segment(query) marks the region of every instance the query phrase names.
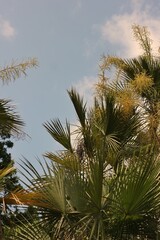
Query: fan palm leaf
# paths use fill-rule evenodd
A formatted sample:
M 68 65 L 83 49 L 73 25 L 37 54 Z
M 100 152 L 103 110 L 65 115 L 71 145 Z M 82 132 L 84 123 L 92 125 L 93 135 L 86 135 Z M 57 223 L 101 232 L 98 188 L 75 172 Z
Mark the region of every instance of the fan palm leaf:
M 10 100 L 0 99 L 0 131 L 3 135 L 3 133 L 7 133 L 9 132 L 14 135 L 14 134 L 18 134 L 22 132 L 22 126 L 24 126 L 24 122 L 22 121 L 20 117 L 14 110 L 14 106 L 11 105 L 11 101 Z
M 62 166 L 66 169 L 75 170 L 75 171 L 79 169 L 80 165 L 79 167 L 80 162 L 78 158 L 75 154 L 71 154 L 69 151 L 69 153 L 65 151 L 66 152 L 62 152 L 58 154 L 56 154 L 49 152 L 44 154 L 44 157 L 46 157 L 56 163 L 61 165 Z
M 44 126 L 51 136 L 66 149 L 71 151 L 71 152 L 73 151 L 71 142 L 71 138 L 70 127 L 69 123 L 66 120 L 66 126 L 64 129 L 59 119 L 55 119 L 50 122 L 45 123 Z
M 38 224 L 36 223 L 34 224 L 30 223 L 26 218 L 25 222 L 19 222 L 19 225 L 13 229 L 9 229 L 6 233 L 5 239 L 12 240 L 16 240 L 14 239 L 21 240 L 41 240 L 51 240 L 51 238 L 45 231 L 42 226 L 38 226 Z
M 122 232 L 126 232 L 128 224 L 130 225 L 136 226 L 137 230 L 136 235 L 138 231 L 144 234 L 151 234 L 146 232 L 148 229 L 142 226 L 144 222 L 148 222 L 149 225 L 158 220 L 159 211 L 160 203 L 160 198 L 159 177 L 158 177 L 160 169 L 159 159 L 154 159 L 152 157 L 147 159 L 147 161 L 134 161 L 134 164 L 127 166 L 121 166 L 117 171 L 117 175 L 112 183 L 113 187 L 109 197 L 111 202 L 110 203 L 111 210 L 110 208 L 112 226 L 118 237 Z M 157 228 L 149 230 L 154 232 L 153 233 L 157 231 Z M 155 220 L 154 219 L 150 216 L 154 216 Z M 116 227 L 114 228 L 114 223 Z M 117 227 L 117 232 L 115 229 Z
M 23 190 L 5 197 L 5 203 L 38 206 L 41 218 L 40 222 L 45 226 L 47 233 L 55 239 L 70 239 L 70 237 L 77 239 L 101 239 L 105 240 L 109 235 L 116 239 L 120 239 L 120 236 L 126 234 L 135 234 L 132 230 L 136 228 L 135 236 L 143 234 L 154 234 L 155 229 L 145 228 L 145 224 L 151 224 L 157 221 L 156 218 L 159 214 L 160 199 L 159 178 L 160 165 L 159 160 L 152 157 L 141 155 L 133 157 L 127 165 L 121 164 L 118 167 L 116 173 L 106 174 L 105 167 L 103 163 L 103 155 L 100 151 L 93 160 L 88 164 L 88 168 L 82 168 L 77 171 L 65 169 L 63 165 L 48 165 L 42 176 L 38 175 L 31 163 L 25 165 L 26 172 L 35 177 L 27 184 L 28 190 Z

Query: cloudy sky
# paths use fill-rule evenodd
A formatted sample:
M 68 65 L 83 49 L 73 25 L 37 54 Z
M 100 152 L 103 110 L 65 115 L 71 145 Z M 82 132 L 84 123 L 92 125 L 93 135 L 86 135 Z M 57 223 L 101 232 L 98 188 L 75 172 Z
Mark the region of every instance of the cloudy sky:
M 24 140 L 16 141 L 12 154 L 16 162 L 24 156 L 29 160 L 34 161 L 36 157 L 41 157 L 45 151 L 55 151 L 60 148 L 51 138 L 42 125 L 45 122 L 58 117 L 63 123 L 67 119 L 74 123 L 76 118 L 72 105 L 67 94 L 67 90 L 74 86 L 87 100 L 92 90 L 92 87 L 98 76 L 98 67 L 102 54 L 111 54 L 123 57 L 132 57 L 140 54 L 140 50 L 134 40 L 131 28 L 132 24 L 140 24 L 148 27 L 154 42 L 155 52 L 160 44 L 160 0 L 154 0 L 94 0 L 0 0 L 0 66 L 3 68 L 6 64 L 10 64 L 14 60 L 19 61 L 34 57 L 38 58 L 39 64 L 39 68 L 28 70 L 28 76 L 6 86 L 1 86 L 0 90 L 1 98 L 8 98 L 13 100 L 17 107 L 17 110 L 26 123 L 25 132 L 31 137 Z

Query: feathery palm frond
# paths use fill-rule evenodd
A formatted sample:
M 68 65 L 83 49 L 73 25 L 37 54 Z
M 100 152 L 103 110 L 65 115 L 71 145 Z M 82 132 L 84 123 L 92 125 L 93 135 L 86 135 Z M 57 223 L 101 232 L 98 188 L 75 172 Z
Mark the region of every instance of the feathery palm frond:
M 134 35 L 135 39 L 138 41 L 140 46 L 144 52 L 144 55 L 148 57 L 149 58 L 153 57 L 152 56 L 152 40 L 149 35 L 151 34 L 149 33 L 147 28 L 145 26 L 133 25 L 132 28 Z
M 0 68 L 0 81 L 1 79 L 3 83 L 8 83 L 13 80 L 15 80 L 21 76 L 22 75 L 26 76 L 27 75 L 26 72 L 27 69 L 30 68 L 38 66 L 38 62 L 37 59 L 33 58 L 31 59 L 29 59 L 25 61 L 23 61 L 17 64 L 13 62 L 12 64 L 4 67 L 5 68 Z
M 2 134 L 5 133 L 9 133 L 13 135 L 17 135 L 23 134 L 21 127 L 25 124 L 24 123 L 21 119 L 19 115 L 15 112 L 15 108 L 11 105 L 11 101 L 9 100 L 4 99 L 0 99 L 0 131 Z M 4 68 L 0 68 L 0 79 L 4 84 L 9 82 L 18 78 L 22 75 L 27 75 L 25 71 L 29 68 L 36 67 L 38 64 L 37 60 L 33 58 L 34 59 L 29 59 L 18 64 L 13 63 L 9 66 L 7 66 Z

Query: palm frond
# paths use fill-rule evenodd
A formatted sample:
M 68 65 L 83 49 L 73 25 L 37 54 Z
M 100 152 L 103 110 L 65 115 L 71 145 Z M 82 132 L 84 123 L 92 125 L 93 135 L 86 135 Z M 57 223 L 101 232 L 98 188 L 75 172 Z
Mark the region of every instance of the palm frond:
M 80 168 L 79 167 L 80 162 L 79 159 L 74 155 L 76 154 L 71 154 L 66 152 L 62 152 L 58 155 L 50 152 L 48 152 L 44 154 L 44 157 L 46 157 L 53 161 L 53 162 L 58 164 L 62 166 L 66 169 L 68 169 L 76 171 Z
M 19 223 L 18 226 L 14 227 L 15 228 L 8 229 L 7 233 L 5 234 L 8 240 L 15 240 L 13 239 L 22 240 L 41 240 L 51 240 L 51 238 L 48 233 L 44 230 L 43 226 L 39 226 L 36 222 L 34 223 L 30 223 L 26 218 L 25 221 L 21 222 L 22 221 L 17 222 Z
M 144 53 L 147 57 L 151 58 L 152 54 L 152 41 L 149 36 L 149 33 L 146 27 L 145 26 L 133 25 L 132 27 L 135 39 L 139 42 L 140 47 L 143 49 Z
M 31 59 L 29 59 L 25 61 L 19 62 L 21 63 L 16 63 L 14 62 L 10 65 L 8 65 L 2 68 L 0 68 L 0 80 L 4 83 L 8 83 L 13 80 L 15 80 L 21 76 L 22 75 L 26 76 L 27 75 L 26 70 L 31 68 L 36 67 L 38 66 L 38 62 L 37 59 L 33 58 Z
M 158 176 L 160 169 L 160 165 L 158 159 L 154 160 L 152 157 L 146 161 L 137 161 L 128 166 L 128 167 L 123 165 L 119 168 L 117 172 L 117 176 L 113 185 L 113 189 L 110 194 L 110 199 L 111 203 L 110 204 L 112 214 L 111 220 L 114 227 L 113 222 L 119 223 L 119 227 L 118 227 L 117 231 L 124 231 L 124 227 L 126 227 L 129 220 L 133 224 L 138 224 L 137 226 L 141 226 L 140 222 L 147 221 L 147 215 L 148 217 L 148 222 L 151 214 L 155 215 L 159 214 L 160 198 L 159 180 Z M 121 227 L 120 228 L 120 223 L 123 223 Z
M 16 134 L 20 134 L 22 132 L 21 128 L 24 124 L 24 123 L 21 119 L 19 115 L 15 112 L 15 109 L 13 105 L 12 105 L 10 100 L 0 99 L 0 131 L 3 135 L 3 133 L 8 133 L 8 132 L 14 135 Z
M 29 161 L 25 161 L 25 162 L 24 166 L 20 165 L 26 173 L 27 174 L 24 174 L 29 183 L 30 184 L 26 183 L 27 189 L 28 190 L 22 190 L 14 193 L 10 196 L 6 197 L 6 203 L 10 199 L 18 199 L 19 202 L 23 205 L 27 204 L 28 205 L 38 206 L 41 207 L 48 208 L 54 211 L 65 213 L 66 209 L 65 183 L 65 175 L 64 170 L 59 167 L 54 167 L 53 165 L 49 166 L 45 161 L 46 168 L 44 167 L 42 163 L 40 163 L 40 167 L 42 168 L 42 175 L 38 173 L 38 172 L 34 166 Z
M 81 98 L 80 97 L 78 93 L 73 89 L 72 88 L 69 92 L 68 90 L 68 93 L 73 104 L 77 114 L 79 120 L 82 127 L 85 128 L 86 118 L 86 104 L 83 103 L 83 99 Z
M 14 168 L 13 166 L 9 164 L 6 168 L 0 170 L 0 180 L 2 180 L 5 176 L 9 174 L 13 171 L 15 170 L 15 166 Z
M 66 120 L 66 124 L 65 129 L 62 125 L 59 119 L 54 119 L 56 120 L 51 120 L 51 122 L 46 122 L 48 123 L 43 124 L 46 129 L 53 138 L 65 148 L 66 149 L 71 151 L 69 152 L 73 152 L 71 141 L 71 134 L 70 129 L 70 125 Z

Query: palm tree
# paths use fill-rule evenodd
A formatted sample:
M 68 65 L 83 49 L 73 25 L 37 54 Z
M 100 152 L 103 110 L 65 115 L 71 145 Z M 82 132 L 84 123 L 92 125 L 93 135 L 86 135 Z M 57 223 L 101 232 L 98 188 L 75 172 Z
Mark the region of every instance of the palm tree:
M 98 84 L 98 91 L 102 88 L 108 91 L 108 88 L 117 95 L 117 101 L 121 103 L 125 110 L 132 109 L 136 104 L 139 110 L 140 108 L 144 117 L 144 121 L 146 126 L 147 132 L 148 137 L 157 144 L 160 145 L 159 130 L 159 115 L 160 107 L 159 109 L 160 95 L 160 83 L 159 79 L 160 71 L 160 60 L 159 53 L 155 56 L 152 51 L 152 41 L 150 37 L 146 27 L 142 27 L 135 25 L 133 27 L 133 31 L 136 38 L 143 50 L 143 54 L 136 58 L 126 59 L 117 57 L 109 56 L 104 56 L 102 61 L 101 68 L 101 80 Z M 115 79 L 112 84 L 107 84 L 105 73 L 112 67 L 110 66 L 114 66 L 116 70 L 116 74 Z
M 11 100 L 5 99 L 0 99 L 0 135 L 1 137 L 15 135 L 13 136 L 18 136 L 22 134 L 24 134 L 22 130 L 22 126 L 24 126 L 24 123 L 19 115 L 19 114 L 16 113 L 15 108 L 12 103 Z M 21 75 L 25 75 L 26 77 L 26 70 L 29 68 L 36 67 L 37 65 L 37 60 L 35 59 L 28 59 L 28 60 L 17 63 L 13 62 L 13 63 L 2 68 L 0 68 L 0 79 L 3 84 L 7 84 L 11 81 L 13 81 L 20 77 Z M 2 224 L 0 219 L 0 239 L 2 239 Z M 6 168 L 6 171 L 4 169 L 3 173 L 5 173 L 8 168 Z M 10 169 L 12 169 L 10 165 L 9 164 Z M 13 161 L 12 164 L 13 166 Z M 1 180 L 1 175 L 0 178 Z
M 21 128 L 24 124 L 24 123 L 20 117 L 15 111 L 15 108 L 12 103 L 11 100 L 5 99 L 0 99 L 0 135 L 4 134 L 5 133 L 10 133 L 11 135 L 20 134 L 22 133 L 22 129 Z M 11 81 L 13 81 L 20 77 L 22 76 L 20 75 L 25 75 L 26 77 L 26 70 L 29 68 L 36 67 L 38 63 L 36 59 L 29 59 L 25 61 L 23 61 L 20 63 L 13 63 L 0 69 L 0 80 L 1 80 L 3 84 L 7 84 Z
M 134 33 L 142 35 L 141 41 L 145 50 L 145 54 L 137 59 L 127 60 L 112 57 L 104 58 L 102 69 L 101 80 L 97 85 L 97 92 L 93 106 L 88 109 L 86 104 L 77 92 L 73 88 L 68 93 L 78 117 L 79 123 L 75 132 L 71 133 L 71 125 L 67 120 L 64 127 L 58 118 L 45 123 L 44 126 L 53 139 L 60 143 L 63 149 L 57 153 L 48 152 L 43 155 L 51 161 L 39 161 L 43 174 L 39 173 L 32 163 L 26 160 L 22 162 L 21 167 L 26 178 L 25 184 L 27 188 L 10 193 L 4 199 L 6 204 L 28 205 L 37 207 L 39 219 L 30 224 L 27 220 L 25 226 L 23 222 L 9 233 L 8 239 L 36 239 L 37 235 L 40 239 L 89 240 L 100 240 L 113 239 L 117 240 L 144 239 L 155 240 L 158 233 L 160 209 L 159 211 L 160 201 L 159 173 L 160 169 L 159 149 L 154 145 L 158 145 L 158 135 L 151 139 L 152 133 L 157 134 L 158 126 L 154 129 L 149 118 L 153 106 L 150 94 L 158 100 L 158 85 L 154 84 L 153 76 L 147 72 L 147 68 L 154 70 L 157 63 L 152 65 L 153 60 L 157 61 L 151 54 L 150 43 L 146 30 L 138 27 Z M 105 74 L 106 69 L 112 65 L 116 66 L 117 74 L 115 83 L 108 83 Z M 76 139 L 73 145 L 72 139 L 75 133 Z M 146 135 L 145 141 L 141 138 Z M 129 62 L 132 68 L 128 68 Z M 148 117 L 146 121 L 143 116 Z M 137 80 L 139 85 L 135 84 Z
M 102 158 L 101 154 L 96 153 L 95 157 L 88 164 L 86 168 L 79 166 L 79 170 L 71 168 L 64 168 L 64 165 L 53 163 L 50 164 L 46 163 L 46 170 L 40 162 L 43 169 L 43 176 L 40 175 L 30 162 L 23 162 L 23 167 L 32 177 L 27 190 L 13 193 L 4 199 L 6 203 L 31 205 L 36 206 L 39 210 L 40 219 L 38 223 L 36 222 L 29 227 L 29 231 L 24 230 L 29 226 L 27 222 L 16 229 L 14 233 L 12 229 L 12 235 L 18 239 L 36 239 L 36 233 L 40 227 L 39 235 L 43 233 L 44 239 L 104 239 L 129 239 L 139 235 L 142 239 L 147 236 L 150 240 L 156 238 L 157 227 L 159 214 L 160 194 L 158 175 L 160 169 L 159 158 L 143 155 L 138 157 L 132 157 L 132 164 L 125 166 L 125 164 L 119 166 L 116 173 L 105 170 L 102 174 L 101 165 Z M 146 156 L 146 162 L 141 160 Z M 66 157 L 60 159 L 66 161 Z M 72 160 L 70 155 L 68 161 Z
M 134 111 L 128 115 L 124 117 L 123 113 L 120 107 L 116 103 L 115 98 L 112 94 L 108 94 L 100 98 L 95 98 L 94 104 L 93 108 L 92 108 L 87 111 L 86 104 L 84 104 L 78 93 L 73 89 L 70 90 L 72 91 L 68 91 L 71 100 L 75 109 L 76 113 L 78 117 L 79 125 L 76 130 L 72 135 L 76 134 L 78 137 L 77 141 L 76 152 L 80 160 L 83 161 L 83 154 L 85 160 L 85 154 L 92 159 L 95 154 L 95 150 L 100 152 L 100 148 L 103 152 L 103 162 L 107 161 L 107 164 L 109 164 L 116 169 L 117 162 L 121 151 L 126 144 L 131 141 L 131 139 L 135 137 L 139 130 L 141 124 L 141 120 L 138 114 Z M 74 149 L 71 145 L 71 139 L 70 126 L 67 121 L 64 129 L 59 120 L 54 120 L 43 125 L 55 140 L 59 142 L 63 147 L 71 153 L 73 153 Z M 48 153 L 44 155 L 51 159 L 55 159 L 53 153 Z
M 14 204 L 36 206 L 39 212 L 40 217 L 39 222 L 35 221 L 27 235 L 26 227 L 28 226 L 16 228 L 12 235 L 18 239 L 23 239 L 24 231 L 26 239 L 34 239 L 34 236 L 40 227 L 44 235 L 44 239 L 74 239 L 78 240 L 83 239 L 127 239 L 140 235 L 154 238 L 156 234 L 160 200 L 158 175 L 160 168 L 157 156 L 152 156 L 146 152 L 142 151 L 139 155 L 131 155 L 126 165 L 126 158 L 121 154 L 122 149 L 137 133 L 140 123 L 137 115 L 130 116 L 129 119 L 123 118 L 119 107 L 114 102 L 113 96 L 109 96 L 102 100 L 95 99 L 95 104 L 88 112 L 82 98 L 73 89 L 68 93 L 76 110 L 80 125 L 77 131 L 79 137 L 78 144 L 75 148 L 71 142 L 71 136 L 70 125 L 66 120 L 66 125 L 64 128 L 58 119 L 43 124 L 52 137 L 62 145 L 64 150 L 56 154 L 46 152 L 45 156 L 51 160 L 50 164 L 45 161 L 45 166 L 39 161 L 43 171 L 41 176 L 31 163 L 26 160 L 21 166 L 29 176 L 28 178 L 24 173 L 28 181 L 27 189 L 15 192 L 5 197 L 6 204 Z M 148 227 L 151 223 L 155 225 L 152 229 Z M 115 160 L 120 159 L 116 163 L 115 168 Z M 81 153 L 80 151 L 79 144 L 81 144 Z

